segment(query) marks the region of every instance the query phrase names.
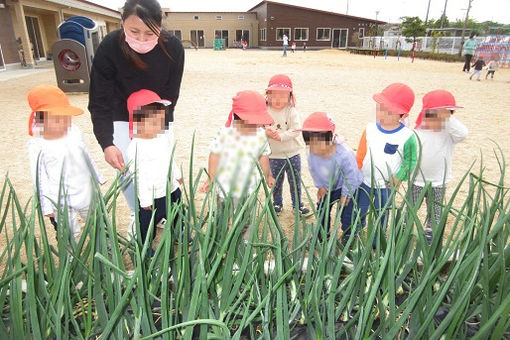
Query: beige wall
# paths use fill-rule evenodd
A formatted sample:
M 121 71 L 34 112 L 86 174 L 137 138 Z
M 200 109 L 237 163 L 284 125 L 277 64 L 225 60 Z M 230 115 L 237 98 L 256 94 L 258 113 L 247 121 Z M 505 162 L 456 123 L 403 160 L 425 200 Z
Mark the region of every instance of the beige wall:
M 258 22 L 255 14 L 242 12 L 234 13 L 222 13 L 178 12 L 166 12 L 163 23 L 164 28 L 168 30 L 181 30 L 182 40 L 191 40 L 191 30 L 203 30 L 205 38 L 205 48 L 212 48 L 216 30 L 228 30 L 228 46 L 231 48 L 236 37 L 236 30 L 248 30 L 250 35 L 250 42 L 249 47 L 258 47 Z M 243 20 L 238 19 L 238 16 L 244 16 Z M 197 20 L 193 19 L 196 15 L 200 18 Z M 216 19 L 217 16 L 221 16 L 221 20 Z
M 100 27 L 101 32 L 106 33 L 120 27 L 120 13 L 107 10 L 76 1 L 70 4 L 76 4 L 77 8 L 48 1 L 40 0 L 20 0 L 15 3 L 10 0 L 8 2 L 9 10 L 12 21 L 15 38 L 20 37 L 24 37 L 24 29 L 25 21 L 17 20 L 14 6 L 21 5 L 25 16 L 34 17 L 38 19 L 44 52 L 46 56 L 51 50 L 52 46 L 57 40 L 57 27 L 63 20 L 76 15 L 86 16 L 95 21 Z M 95 8 L 99 13 L 94 13 Z

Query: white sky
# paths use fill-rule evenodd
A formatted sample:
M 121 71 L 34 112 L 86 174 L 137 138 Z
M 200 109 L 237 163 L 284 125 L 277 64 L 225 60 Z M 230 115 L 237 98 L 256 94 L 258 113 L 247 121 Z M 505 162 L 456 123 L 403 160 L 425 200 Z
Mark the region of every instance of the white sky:
M 391 22 L 400 22 L 399 18 L 403 16 L 418 16 L 424 21 L 429 0 L 277 0 L 285 3 L 346 14 L 347 2 L 349 3 L 349 15 L 357 16 L 375 19 L 377 10 L 379 20 Z M 159 0 L 163 8 L 169 8 L 175 11 L 246 11 L 260 2 L 262 0 L 191 0 Z M 470 17 L 478 21 L 492 20 L 510 25 L 510 0 L 473 0 L 470 13 Z M 464 19 L 469 0 L 448 0 L 446 12 L 447 17 L 452 21 L 456 19 Z M 439 18 L 443 12 L 445 0 L 431 0 L 429 18 Z M 108 7 L 117 9 L 124 4 L 124 0 L 88 0 Z

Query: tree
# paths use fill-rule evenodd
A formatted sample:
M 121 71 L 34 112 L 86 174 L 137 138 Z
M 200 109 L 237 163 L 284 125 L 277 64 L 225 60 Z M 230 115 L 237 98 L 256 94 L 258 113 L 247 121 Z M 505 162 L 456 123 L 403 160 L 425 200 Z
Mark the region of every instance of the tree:
M 402 31 L 402 35 L 403 35 L 411 41 L 412 37 L 413 46 L 413 50 L 416 40 L 416 38 L 420 36 L 424 36 L 426 31 L 426 27 L 423 22 L 420 18 L 415 16 L 416 17 L 402 17 L 401 19 L 403 20 L 401 24 Z

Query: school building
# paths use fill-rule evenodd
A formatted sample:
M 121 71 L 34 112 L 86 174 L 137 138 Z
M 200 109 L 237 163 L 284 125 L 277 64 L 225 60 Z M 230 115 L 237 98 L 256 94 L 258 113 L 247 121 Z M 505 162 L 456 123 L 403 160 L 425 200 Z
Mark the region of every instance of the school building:
M 224 39 L 225 43 L 225 47 L 240 47 L 241 40 L 247 41 L 249 47 L 258 47 L 258 22 L 256 13 L 240 12 L 173 12 L 165 10 L 163 26 L 169 31 L 184 42 L 188 41 L 194 46 L 201 48 L 212 48 L 214 43 L 214 38 Z
M 57 40 L 57 26 L 66 19 L 73 16 L 85 16 L 95 21 L 99 27 L 99 41 L 110 31 L 120 28 L 120 12 L 83 0 L 0 0 L 0 69 L 20 64 L 22 52 L 27 64 L 32 66 L 38 60 L 52 59 L 51 51 L 52 46 Z
M 284 33 L 288 36 L 290 42 L 295 42 L 298 47 L 304 46 L 305 42 L 308 48 L 338 48 L 357 47 L 362 45 L 363 37 L 368 34 L 370 30 L 375 31 L 375 26 L 384 24 L 386 22 L 297 6 L 285 4 L 273 1 L 263 1 L 245 12 L 182 12 L 165 9 L 164 27 L 173 33 L 182 40 L 200 48 L 212 48 L 215 38 L 225 39 L 227 47 L 240 47 L 241 40 L 248 41 L 248 47 L 259 47 L 265 49 L 282 48 Z
M 256 13 L 259 25 L 259 47 L 264 48 L 281 48 L 283 41 L 283 35 L 286 34 L 290 42 L 295 42 L 297 47 L 301 47 L 306 43 L 307 48 L 343 48 L 360 46 L 363 38 L 371 28 L 386 22 L 320 10 L 270 1 L 263 1 L 247 11 Z

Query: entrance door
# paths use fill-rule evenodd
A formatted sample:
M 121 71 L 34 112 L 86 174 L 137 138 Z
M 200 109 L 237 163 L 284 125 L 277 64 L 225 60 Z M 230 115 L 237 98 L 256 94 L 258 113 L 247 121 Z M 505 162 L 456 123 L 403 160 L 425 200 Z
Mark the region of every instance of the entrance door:
M 224 40 L 225 44 L 225 48 L 229 47 L 228 46 L 228 30 L 216 30 L 215 33 L 215 38 L 222 39 Z
M 247 42 L 248 46 L 250 46 L 250 34 L 249 30 L 236 30 L 236 41 L 240 43 L 240 42 L 245 41 Z
M 31 47 L 33 50 L 33 55 L 36 60 L 41 59 L 39 58 L 45 57 L 45 53 L 43 45 L 42 40 L 38 18 L 26 16 L 25 18 Z
M 191 35 L 190 40 L 195 43 L 197 47 L 205 47 L 205 42 L 204 31 L 202 30 L 191 30 L 190 35 Z
M 332 47 L 335 48 L 346 48 L 348 43 L 348 29 L 333 29 L 333 34 Z

